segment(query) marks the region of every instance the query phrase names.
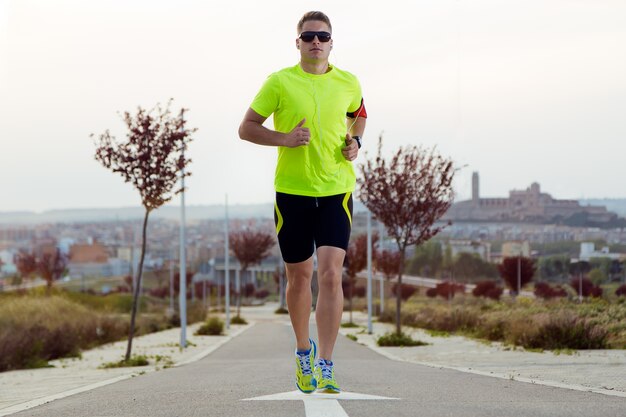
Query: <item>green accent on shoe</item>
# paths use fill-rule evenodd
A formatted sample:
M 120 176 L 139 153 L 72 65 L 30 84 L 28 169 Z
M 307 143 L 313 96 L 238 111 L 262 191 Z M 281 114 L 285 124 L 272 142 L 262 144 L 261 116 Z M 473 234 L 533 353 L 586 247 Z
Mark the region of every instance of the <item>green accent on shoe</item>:
M 317 353 L 317 348 L 314 341 L 310 340 L 311 347 L 308 353 L 303 354 L 296 351 L 295 357 L 296 363 L 296 385 L 299 390 L 304 393 L 311 393 L 315 391 L 317 386 L 317 382 L 313 372 L 313 366 L 314 366 Z
M 341 391 L 340 387 L 335 378 L 334 365 L 332 361 L 326 360 L 319 358 L 315 363 L 314 374 L 317 381 L 317 388 L 318 392 L 333 393 L 340 393 Z

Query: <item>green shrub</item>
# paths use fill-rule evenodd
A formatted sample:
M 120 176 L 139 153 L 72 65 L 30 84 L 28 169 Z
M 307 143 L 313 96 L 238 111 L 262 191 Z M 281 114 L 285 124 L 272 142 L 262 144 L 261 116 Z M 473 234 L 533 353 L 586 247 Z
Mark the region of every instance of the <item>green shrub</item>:
M 341 327 L 344 328 L 356 328 L 360 327 L 360 326 L 352 322 L 344 322 L 346 323 L 341 323 Z
M 105 363 L 99 367 L 102 369 L 116 368 L 125 367 L 136 367 L 149 365 L 148 358 L 144 355 L 132 355 L 128 362 L 123 359 L 117 362 L 111 362 Z
M 347 334 L 346 336 L 347 338 L 356 342 L 357 340 L 357 336 L 353 334 Z
M 395 346 L 393 347 L 402 346 L 421 346 L 428 345 L 427 343 L 417 340 L 412 339 L 409 335 L 403 333 L 397 334 L 399 333 L 391 332 L 393 333 L 388 333 L 382 336 L 377 339 L 377 344 L 380 346 Z
M 249 323 L 243 318 L 244 317 L 239 316 L 234 316 L 231 320 L 231 324 L 240 325 L 245 325 Z
M 224 322 L 216 317 L 211 317 L 201 326 L 195 334 L 198 335 L 222 335 L 224 328 Z
M 288 314 L 288 310 L 282 307 L 280 307 L 275 310 L 275 314 Z
M 601 326 L 594 325 L 588 320 L 581 319 L 570 313 L 563 313 L 556 316 L 538 317 L 531 321 L 517 321 L 511 328 L 508 337 L 511 342 L 529 349 L 605 349 L 607 344 L 608 331 Z

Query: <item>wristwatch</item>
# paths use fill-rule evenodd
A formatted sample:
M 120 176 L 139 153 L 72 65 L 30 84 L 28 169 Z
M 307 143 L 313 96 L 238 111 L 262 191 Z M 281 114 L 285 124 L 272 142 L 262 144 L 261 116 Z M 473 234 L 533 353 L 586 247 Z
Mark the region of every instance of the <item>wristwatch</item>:
M 353 138 L 357 143 L 359 150 L 362 146 L 362 140 L 361 136 L 352 136 L 352 140 Z

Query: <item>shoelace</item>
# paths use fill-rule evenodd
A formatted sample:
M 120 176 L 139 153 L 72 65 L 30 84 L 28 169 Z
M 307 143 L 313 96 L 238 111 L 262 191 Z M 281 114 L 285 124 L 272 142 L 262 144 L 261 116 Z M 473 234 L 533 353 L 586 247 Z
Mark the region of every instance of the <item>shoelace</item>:
M 300 366 L 304 375 L 308 375 L 312 374 L 310 358 L 309 357 L 309 353 L 298 353 L 297 355 L 299 360 Z
M 321 369 L 321 373 L 323 378 L 326 379 L 332 379 L 333 368 L 333 364 L 332 361 L 328 361 L 322 362 L 321 360 L 318 364 L 318 365 Z
M 333 369 L 331 365 L 325 365 L 321 367 L 322 377 L 325 379 L 332 379 L 332 371 Z

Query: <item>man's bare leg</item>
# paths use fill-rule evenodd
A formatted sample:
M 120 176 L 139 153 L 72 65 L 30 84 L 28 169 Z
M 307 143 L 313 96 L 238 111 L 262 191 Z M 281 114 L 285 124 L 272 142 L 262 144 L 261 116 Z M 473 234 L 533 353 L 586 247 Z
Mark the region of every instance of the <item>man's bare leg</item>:
M 341 321 L 343 306 L 342 273 L 343 269 L 343 264 L 346 252 L 342 249 L 329 246 L 322 246 L 317 249 L 318 265 L 318 278 L 319 290 L 316 308 L 316 320 L 318 332 L 319 346 L 319 357 L 328 360 L 332 360 L 332 355 Z
M 290 317 L 296 338 L 296 344 L 297 350 L 307 350 L 310 348 L 309 337 L 309 322 L 312 303 L 311 283 L 313 271 L 313 256 L 307 260 L 299 263 L 285 263 L 287 276 L 286 300 Z

